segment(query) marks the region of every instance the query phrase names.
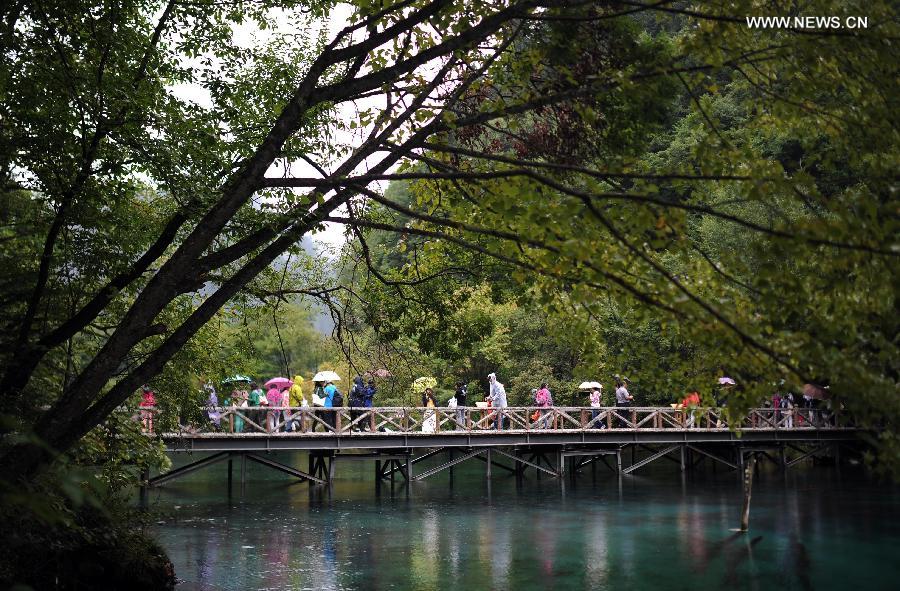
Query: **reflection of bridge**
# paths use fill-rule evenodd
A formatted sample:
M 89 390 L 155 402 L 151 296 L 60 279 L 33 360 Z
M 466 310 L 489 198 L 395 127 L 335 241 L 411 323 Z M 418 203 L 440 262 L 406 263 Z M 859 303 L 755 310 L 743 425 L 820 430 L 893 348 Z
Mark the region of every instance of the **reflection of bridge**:
M 682 472 L 709 463 L 738 471 L 751 453 L 786 468 L 808 458 L 826 454 L 839 460 L 842 447 L 856 448 L 859 431 L 838 415 L 814 409 L 755 409 L 731 424 L 723 409 L 624 408 L 554 407 L 544 409 L 519 407 L 499 409 L 461 408 L 270 409 L 262 408 L 221 408 L 220 429 L 204 431 L 188 430 L 160 435 L 170 453 L 213 452 L 208 456 L 154 478 L 144 475 L 144 484 L 154 487 L 220 461 L 228 460 L 228 483 L 231 488 L 234 459 L 240 460 L 240 479 L 243 487 L 248 459 L 311 483 L 329 485 L 334 478 L 337 463 L 344 461 L 374 461 L 377 484 L 400 473 L 406 480 L 422 480 L 472 458 L 485 462 L 487 478 L 495 467 L 523 479 L 528 469 L 553 476 L 574 475 L 587 466 L 594 469 L 598 463 L 625 475 L 664 457 L 678 463 Z M 274 451 L 308 451 L 309 462 L 307 471 L 271 459 L 267 454 Z M 414 464 L 446 454 L 446 462 L 414 474 Z M 496 430 L 498 418 L 503 420 L 503 429 Z M 623 461 L 624 452 L 630 451 L 630 461 Z M 415 456 L 415 449 L 428 450 Z M 296 430 L 284 432 L 286 425 Z

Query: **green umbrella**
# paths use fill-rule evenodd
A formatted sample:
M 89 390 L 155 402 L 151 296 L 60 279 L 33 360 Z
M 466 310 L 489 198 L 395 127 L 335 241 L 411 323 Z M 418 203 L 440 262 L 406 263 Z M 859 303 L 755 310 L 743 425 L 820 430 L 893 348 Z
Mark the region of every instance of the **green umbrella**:
M 242 375 L 236 374 L 224 380 L 223 379 L 223 383 L 231 383 L 246 382 L 248 383 L 254 381 L 250 378 Z

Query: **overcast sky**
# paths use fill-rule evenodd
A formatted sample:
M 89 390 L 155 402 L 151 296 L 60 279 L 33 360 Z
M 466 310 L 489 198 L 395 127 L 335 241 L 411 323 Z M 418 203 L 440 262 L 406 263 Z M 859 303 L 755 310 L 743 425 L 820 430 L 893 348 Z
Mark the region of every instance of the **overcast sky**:
M 272 32 L 259 30 L 253 23 L 246 23 L 234 28 L 234 43 L 240 46 L 247 47 L 264 42 L 271 37 Z M 211 107 L 212 103 L 208 91 L 198 84 L 182 84 L 171 87 L 172 92 L 181 99 L 190 101 L 205 107 Z M 328 223 L 325 231 L 312 235 L 313 240 L 330 252 L 336 252 L 344 241 L 344 229 L 341 225 Z M 335 34 L 348 24 L 352 8 L 346 4 L 341 4 L 333 11 L 330 19 L 322 24 L 327 27 L 329 38 L 333 38 Z M 320 175 L 305 161 L 296 161 L 291 164 L 291 174 L 300 177 L 316 177 Z M 349 143 L 360 137 L 365 130 L 359 129 L 354 133 L 338 131 L 337 134 L 341 142 Z M 355 108 L 347 103 L 338 109 L 343 117 L 355 117 Z M 279 25 L 278 32 L 293 32 L 289 21 L 286 17 Z M 315 37 L 320 31 L 313 30 L 311 37 Z M 373 102 L 377 99 L 369 99 Z

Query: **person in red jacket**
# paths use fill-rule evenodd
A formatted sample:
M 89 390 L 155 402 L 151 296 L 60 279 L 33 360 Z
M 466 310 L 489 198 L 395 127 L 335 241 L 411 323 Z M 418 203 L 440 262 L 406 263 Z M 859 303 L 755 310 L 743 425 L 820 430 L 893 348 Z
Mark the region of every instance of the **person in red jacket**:
M 685 426 L 689 428 L 694 426 L 696 408 L 700 406 L 701 402 L 699 393 L 695 390 L 685 396 L 681 403 L 687 418 L 686 421 Z
M 141 409 L 140 413 L 142 424 L 142 432 L 149 433 L 153 433 L 153 418 L 155 411 L 156 402 L 154 393 L 148 384 L 142 385 L 142 399 L 139 405 Z

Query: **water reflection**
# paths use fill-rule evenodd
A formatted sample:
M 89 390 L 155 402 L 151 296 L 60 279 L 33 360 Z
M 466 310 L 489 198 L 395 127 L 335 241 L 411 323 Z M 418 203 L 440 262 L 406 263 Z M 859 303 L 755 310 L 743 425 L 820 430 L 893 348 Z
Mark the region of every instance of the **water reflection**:
M 603 589 L 655 588 L 803 589 L 892 588 L 900 573 L 892 548 L 900 539 L 900 496 L 896 488 L 837 478 L 831 472 L 815 470 L 784 476 L 766 472 L 755 485 L 750 536 L 729 532 L 740 516 L 740 487 L 734 475 L 698 475 L 683 482 L 675 472 L 619 479 L 609 474 L 580 480 L 563 494 L 557 480 L 530 478 L 517 488 L 514 478 L 494 477 L 488 498 L 481 465 L 471 470 L 457 465 L 452 492 L 447 477 L 406 485 L 384 486 L 380 498 L 374 495 L 374 483 L 364 477 L 338 481 L 331 496 L 324 488 L 293 484 L 265 472 L 253 472 L 243 501 L 228 502 L 220 476 L 214 470 L 156 492 L 156 508 L 166 513 L 156 531 L 175 563 L 182 590 L 307 589 Z

